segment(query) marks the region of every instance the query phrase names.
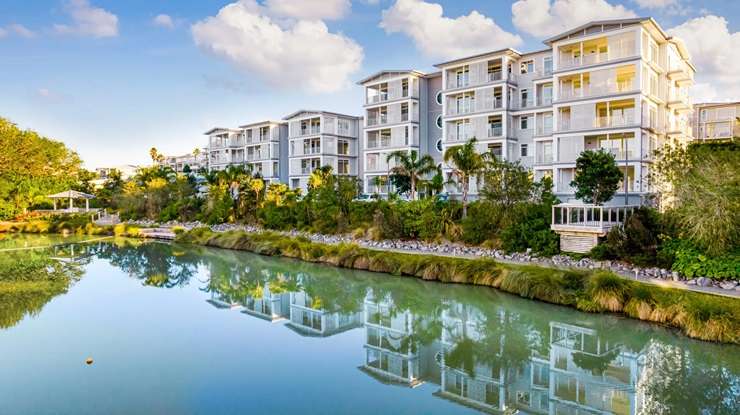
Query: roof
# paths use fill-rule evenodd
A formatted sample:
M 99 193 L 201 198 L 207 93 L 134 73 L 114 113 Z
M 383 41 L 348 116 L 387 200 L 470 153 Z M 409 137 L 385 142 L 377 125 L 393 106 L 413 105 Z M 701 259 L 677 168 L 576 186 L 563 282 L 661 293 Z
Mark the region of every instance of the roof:
M 571 35 L 582 31 L 589 27 L 596 25 L 613 24 L 633 24 L 640 23 L 645 21 L 652 20 L 652 18 L 644 17 L 639 17 L 635 18 L 615 19 L 607 20 L 591 21 L 582 25 L 551 37 L 543 41 L 546 45 L 550 45 L 555 42 L 564 39 Z M 655 23 L 658 28 L 660 27 Z
M 73 190 L 66 191 L 51 195 L 46 196 L 51 199 L 66 199 L 70 198 L 75 199 L 93 199 L 96 197 L 93 195 Z
M 355 119 L 359 119 L 362 117 L 357 116 L 338 113 L 327 111 L 317 110 L 313 110 L 301 109 L 290 114 L 284 117 L 283 116 L 283 120 L 289 120 L 297 117 L 302 114 L 315 114 L 320 115 L 324 114 L 337 116 L 351 118 Z
M 264 120 L 266 121 L 254 122 L 239 126 L 240 129 L 263 125 L 274 124 L 280 124 L 278 125 L 286 124 L 282 121 Z
M 357 82 L 357 84 L 361 85 L 374 79 L 386 74 L 411 74 L 422 77 L 426 75 L 425 73 L 417 70 L 409 69 L 404 70 L 383 70 L 375 73 Z
M 483 57 L 490 56 L 505 54 L 512 54 L 518 56 L 516 57 L 522 56 L 520 52 L 514 49 L 510 48 L 506 48 L 497 50 L 460 58 L 449 61 L 433 65 L 438 68 L 457 63 L 469 60 Z
M 731 101 L 729 102 L 713 102 L 699 103 L 693 104 L 695 108 L 699 107 L 703 108 L 710 107 L 731 106 L 740 105 L 740 101 Z
M 218 131 L 231 132 L 239 132 L 236 130 L 231 128 L 215 127 L 205 132 L 204 135 L 210 135 Z

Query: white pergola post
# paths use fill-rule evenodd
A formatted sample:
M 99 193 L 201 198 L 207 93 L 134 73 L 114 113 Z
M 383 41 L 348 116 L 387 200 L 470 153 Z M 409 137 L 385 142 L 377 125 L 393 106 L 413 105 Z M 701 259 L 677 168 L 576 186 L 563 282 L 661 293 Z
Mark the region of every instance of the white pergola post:
M 56 199 L 52 199 L 53 203 L 53 210 L 57 211 L 55 210 L 57 210 L 57 203 Z
M 85 201 L 85 211 L 88 212 L 89 210 L 89 199 L 86 198 Z
M 71 197 L 69 197 L 69 209 L 72 210 L 73 208 L 73 198 Z

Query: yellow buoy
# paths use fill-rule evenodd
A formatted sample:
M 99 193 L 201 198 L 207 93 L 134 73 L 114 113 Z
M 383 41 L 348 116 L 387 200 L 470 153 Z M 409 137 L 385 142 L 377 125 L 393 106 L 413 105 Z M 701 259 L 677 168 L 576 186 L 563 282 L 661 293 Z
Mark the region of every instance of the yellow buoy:
M 86 364 L 89 365 L 91 365 L 93 363 L 93 359 L 90 357 L 89 356 L 86 360 Z

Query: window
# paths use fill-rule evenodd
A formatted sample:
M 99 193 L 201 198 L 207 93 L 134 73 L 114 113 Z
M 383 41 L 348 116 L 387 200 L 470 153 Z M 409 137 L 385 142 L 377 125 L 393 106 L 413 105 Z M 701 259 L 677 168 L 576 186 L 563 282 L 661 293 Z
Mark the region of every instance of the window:
M 533 73 L 534 71 L 534 61 L 532 60 L 527 60 L 529 61 L 525 61 L 521 62 L 520 67 L 520 73 L 522 74 Z
M 408 126 L 406 126 L 404 130 L 404 145 L 409 145 L 409 131 L 410 127 Z
M 544 74 L 547 75 L 551 74 L 552 72 L 552 57 L 545 57 L 543 61 L 544 65 Z
M 436 119 L 436 124 L 439 129 L 441 129 L 443 128 L 442 117 L 441 115 L 438 115 Z
M 503 148 L 502 144 L 498 143 L 492 143 L 487 146 L 489 152 L 494 155 L 497 159 L 501 159 L 502 154 L 503 152 Z
M 436 101 L 438 105 L 443 105 L 443 96 L 441 91 L 439 91 L 436 95 Z
M 349 142 L 346 140 L 338 140 L 338 145 L 337 150 L 338 154 L 347 155 L 349 154 Z
M 529 121 L 529 117 L 527 116 L 522 116 L 520 119 L 520 129 L 523 130 L 527 130 L 528 128 Z
M 438 152 L 442 153 L 443 149 L 442 144 L 442 140 L 441 138 L 436 141 L 436 145 L 435 146 Z
M 338 174 L 349 174 L 349 160 L 343 159 L 339 159 L 338 162 L 338 169 L 337 167 Z
M 521 99 L 521 107 L 524 108 L 528 106 L 529 104 L 529 98 L 528 89 L 523 89 L 520 91 Z
M 520 156 L 523 157 L 527 157 L 528 155 L 528 145 L 526 144 L 521 144 L 520 149 Z
M 469 69 L 466 65 L 456 71 L 455 75 L 456 77 L 456 87 L 463 87 L 468 85 L 469 75 Z

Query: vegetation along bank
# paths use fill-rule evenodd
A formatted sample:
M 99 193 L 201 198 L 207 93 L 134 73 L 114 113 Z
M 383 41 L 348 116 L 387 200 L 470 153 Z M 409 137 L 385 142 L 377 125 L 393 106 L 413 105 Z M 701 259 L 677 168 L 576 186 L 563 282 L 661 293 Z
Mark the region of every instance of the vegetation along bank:
M 625 279 L 606 271 L 561 270 L 522 265 L 503 264 L 492 259 L 471 259 L 377 251 L 350 244 L 320 244 L 301 237 L 288 237 L 274 233 L 249 233 L 241 231 L 218 233 L 205 228 L 198 228 L 178 235 L 177 242 L 248 251 L 264 255 L 288 257 L 316 263 L 322 263 L 344 268 L 373 271 L 448 283 L 458 283 L 488 286 L 523 297 L 571 307 L 587 312 L 607 312 L 620 313 L 631 318 L 662 324 L 679 329 L 689 337 L 711 341 L 740 344 L 740 300 L 669 288 L 663 288 Z

